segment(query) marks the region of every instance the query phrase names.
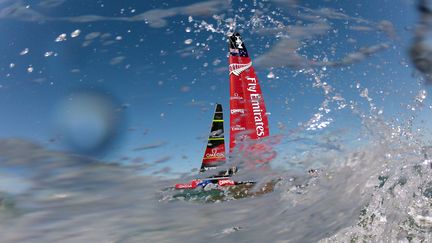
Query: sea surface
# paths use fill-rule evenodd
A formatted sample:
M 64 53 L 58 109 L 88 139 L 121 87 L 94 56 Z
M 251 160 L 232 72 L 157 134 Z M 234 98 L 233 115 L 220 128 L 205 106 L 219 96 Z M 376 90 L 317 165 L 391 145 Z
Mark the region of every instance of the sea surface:
M 236 241 L 243 242 L 429 242 L 431 238 L 432 217 L 431 206 L 432 195 L 431 164 L 427 150 L 419 144 L 393 138 L 391 133 L 354 149 L 344 149 L 334 150 L 306 143 L 300 138 L 296 141 L 290 142 L 290 146 L 300 146 L 306 151 L 321 150 L 296 161 L 300 164 L 311 164 L 320 159 L 325 166 L 317 168 L 318 172 L 312 175 L 305 170 L 295 170 L 271 169 L 264 172 L 242 171 L 235 178 L 240 179 L 252 176 L 262 182 L 278 178 L 282 179 L 276 186 L 274 191 L 265 195 L 234 200 L 229 198 L 218 201 L 206 201 L 205 196 L 184 200 L 173 198 L 174 191 L 165 189 L 180 181 L 186 182 L 189 178 L 171 180 L 141 174 L 137 168 L 110 164 L 78 156 L 56 152 L 30 142 L 16 139 L 2 140 L 0 144 L 2 166 L 9 168 L 31 168 L 31 170 L 13 176 L 14 183 L 21 186 L 15 191 L 2 193 L 0 213 L 2 242 L 203 242 L 207 241 L 230 242 Z

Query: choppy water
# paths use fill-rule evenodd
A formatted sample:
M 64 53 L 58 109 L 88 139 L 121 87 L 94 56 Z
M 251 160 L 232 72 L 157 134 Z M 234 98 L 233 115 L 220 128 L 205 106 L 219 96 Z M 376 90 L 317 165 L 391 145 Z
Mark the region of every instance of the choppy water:
M 136 168 L 108 164 L 81 157 L 51 151 L 27 141 L 10 139 L 0 141 L 1 164 L 15 170 L 32 168 L 20 174 L 13 173 L 16 181 L 22 184 L 20 190 L 3 193 L 0 210 L 2 242 L 151 242 L 201 242 L 215 240 L 222 242 L 367 242 L 371 241 L 392 242 L 398 241 L 429 242 L 432 236 L 432 221 L 431 202 L 432 198 L 431 161 L 426 158 L 427 149 L 418 144 L 402 141 L 398 138 L 385 137 L 385 139 L 377 139 L 355 149 L 324 149 L 300 162 L 306 164 L 318 160 L 331 162 L 322 167 L 318 176 L 311 176 L 306 173 L 279 169 L 264 173 L 263 180 L 278 177 L 284 178 L 272 193 L 259 197 L 213 203 L 164 200 L 161 190 L 175 182 L 140 174 Z M 304 139 L 300 138 L 290 146 L 308 146 Z M 239 178 L 255 172 L 241 172 Z

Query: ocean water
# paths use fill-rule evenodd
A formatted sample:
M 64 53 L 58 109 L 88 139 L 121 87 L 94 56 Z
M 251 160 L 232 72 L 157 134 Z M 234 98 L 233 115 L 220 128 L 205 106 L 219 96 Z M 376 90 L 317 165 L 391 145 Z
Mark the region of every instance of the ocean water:
M 1 140 L 2 166 L 32 169 L 14 177 L 15 183 L 22 185 L 17 191 L 2 194 L 2 204 L 0 209 L 2 242 L 175 242 L 201 242 L 215 240 L 222 242 L 238 241 L 243 242 L 429 242 L 431 238 L 431 197 L 432 185 L 430 180 L 431 162 L 427 157 L 429 152 L 419 144 L 403 141 L 399 138 L 389 139 L 390 135 L 383 140 L 379 138 L 357 148 L 337 151 L 324 149 L 301 162 L 305 164 L 318 160 L 326 160 L 326 166 L 320 167 L 318 175 L 312 176 L 304 171 L 279 170 L 267 170 L 259 180 L 264 181 L 274 178 L 282 178 L 273 192 L 257 197 L 204 203 L 202 199 L 176 200 L 163 189 L 180 180 L 169 180 L 141 174 L 137 168 L 105 163 L 87 158 L 53 151 L 24 140 Z M 239 178 L 255 175 L 255 171 L 244 171 L 238 174 Z M 292 146 L 307 146 L 301 138 Z
M 432 242 L 432 164 L 431 127 L 432 103 L 430 99 L 431 1 L 299 1 L 226 1 L 222 0 L 165 2 L 161 1 L 94 1 L 45 0 L 41 2 L 0 0 L 0 31 L 5 34 L 0 39 L 0 242 L 354 242 Z M 272 147 L 278 155 L 267 164 L 257 163 L 258 159 L 234 150 L 227 165 L 241 168 L 234 180 L 253 180 L 258 183 L 250 191 L 258 193 L 267 182 L 277 181 L 272 192 L 238 199 L 226 191 L 194 190 L 194 196 L 183 198 L 171 187 L 176 183 L 185 183 L 197 177 L 215 103 L 223 103 L 228 122 L 228 90 L 227 35 L 235 31 L 241 32 L 251 56 L 265 97 L 272 137 L 258 141 Z

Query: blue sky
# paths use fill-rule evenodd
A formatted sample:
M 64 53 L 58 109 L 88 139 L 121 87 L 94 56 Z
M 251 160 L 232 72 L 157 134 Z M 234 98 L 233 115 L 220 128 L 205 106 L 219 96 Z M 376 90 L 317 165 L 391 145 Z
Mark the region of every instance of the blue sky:
M 288 134 L 290 130 L 299 129 L 308 133 L 307 128 L 313 126 L 312 118 L 317 114 L 324 115 L 317 123 L 329 121 L 329 126 L 310 133 L 317 133 L 344 128 L 358 130 L 361 126 L 360 119 L 345 107 L 339 112 L 336 97 L 341 97 L 346 104 L 356 104 L 362 113 L 369 114 L 369 104 L 364 96 L 365 88 L 377 109 L 373 111 L 389 121 L 411 114 L 406 105 L 415 104 L 415 97 L 424 87 L 416 76 L 407 53 L 418 16 L 412 1 L 294 1 L 164 1 L 75 1 L 67 0 L 21 1 L 0 0 L 0 30 L 3 34 L 0 38 L 0 106 L 1 117 L 0 138 L 17 137 L 36 141 L 54 149 L 66 149 L 64 135 L 58 127 L 58 111 L 66 108 L 60 105 L 83 90 L 104 94 L 107 100 L 115 100 L 111 104 L 120 122 L 118 127 L 120 136 L 105 150 L 90 155 L 114 161 L 126 158 L 140 158 L 148 164 L 161 159 L 176 170 L 188 170 L 199 165 L 215 102 L 221 103 L 228 109 L 228 85 L 226 37 L 231 20 L 235 20 L 236 30 L 241 32 L 257 69 L 270 117 L 271 134 Z M 303 73 L 313 69 L 316 77 L 320 75 L 321 87 L 314 87 L 313 75 Z M 419 116 L 427 119 L 429 112 L 426 108 Z M 54 41 L 64 33 L 68 37 L 63 41 Z M 331 93 L 326 96 L 323 89 L 331 87 Z M 79 30 L 79 36 L 70 37 L 75 30 Z M 331 102 L 325 107 L 321 104 L 327 99 Z M 320 107 L 330 109 L 326 114 Z

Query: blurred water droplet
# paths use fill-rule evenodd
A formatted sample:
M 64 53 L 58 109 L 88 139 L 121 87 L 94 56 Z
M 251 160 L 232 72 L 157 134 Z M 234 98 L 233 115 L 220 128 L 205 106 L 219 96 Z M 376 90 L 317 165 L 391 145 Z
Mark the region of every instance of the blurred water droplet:
M 47 51 L 49 52 L 45 52 L 44 56 L 47 57 L 49 57 L 53 55 L 55 53 L 51 51 Z
M 212 65 L 216 66 L 220 64 L 221 62 L 221 60 L 219 59 L 215 59 L 212 63 Z
M 267 74 L 267 78 L 271 79 L 275 78 L 275 76 L 273 72 L 271 71 Z
M 77 152 L 86 154 L 104 151 L 108 146 L 114 142 L 117 136 L 121 120 L 120 116 L 122 113 L 118 111 L 117 103 L 112 97 L 100 92 L 80 91 L 81 92 L 72 93 L 59 104 L 55 121 L 59 130 L 59 133 L 70 148 Z
M 186 92 L 190 91 L 190 87 L 188 86 L 182 86 L 180 90 L 182 92 Z
M 90 33 L 85 36 L 85 40 L 91 40 L 96 38 L 100 36 L 102 34 L 99 32 L 92 32 Z
M 73 38 L 78 37 L 80 35 L 81 31 L 82 30 L 77 29 L 71 33 L 70 36 Z
M 411 59 L 417 69 L 421 72 L 428 82 L 432 82 L 432 56 L 431 58 L 432 50 L 432 41 L 431 37 L 432 29 L 432 24 L 431 20 L 432 12 L 432 6 L 431 1 L 427 0 L 418 1 L 418 9 L 420 12 L 421 17 L 418 25 L 415 32 L 415 37 L 410 49 L 410 53 Z
M 55 42 L 59 42 L 66 41 L 67 34 L 65 33 L 63 33 L 59 35 L 55 40 Z
M 192 43 L 194 41 L 192 39 L 188 39 L 183 42 L 187 45 L 188 45 Z
M 29 48 L 26 48 L 20 52 L 21 57 L 22 56 L 25 55 L 29 53 Z

